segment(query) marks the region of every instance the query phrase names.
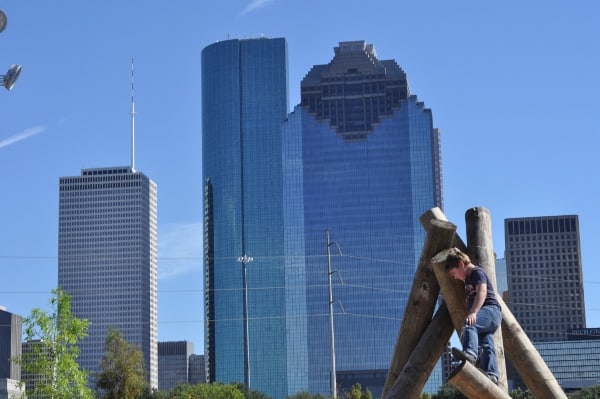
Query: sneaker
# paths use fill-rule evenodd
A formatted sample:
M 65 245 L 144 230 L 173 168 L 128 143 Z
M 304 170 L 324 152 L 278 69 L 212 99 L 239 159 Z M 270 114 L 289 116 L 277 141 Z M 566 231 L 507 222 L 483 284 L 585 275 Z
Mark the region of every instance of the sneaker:
M 477 358 L 473 355 L 467 352 L 465 352 L 453 347 L 452 350 L 452 354 L 454 358 L 460 361 L 466 361 L 472 364 L 473 365 L 475 365 Z
M 487 374 L 487 375 L 492 382 L 496 385 L 498 385 L 498 377 L 492 374 Z

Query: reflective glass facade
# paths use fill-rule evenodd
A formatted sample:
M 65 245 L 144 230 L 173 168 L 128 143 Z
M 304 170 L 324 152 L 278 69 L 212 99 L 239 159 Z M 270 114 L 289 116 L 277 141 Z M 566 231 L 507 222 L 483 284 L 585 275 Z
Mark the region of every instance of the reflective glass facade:
M 277 398 L 287 397 L 286 321 L 283 225 L 283 209 L 281 125 L 287 114 L 288 106 L 287 45 L 284 39 L 228 40 L 207 46 L 202 53 L 203 174 L 205 185 L 205 329 L 205 357 L 208 381 L 244 382 L 252 388 Z
M 393 60 L 379 61 L 372 46 L 359 41 L 341 43 L 331 64 L 313 66 L 301 84 L 302 103 L 288 116 L 287 55 L 285 39 L 226 40 L 206 47 L 202 54 L 204 216 L 205 282 L 205 357 L 208 381 L 243 382 L 277 399 L 302 391 L 330 393 L 330 347 L 326 228 L 330 228 L 334 288 L 337 379 L 342 390 L 358 381 L 378 398 L 384 382 L 425 235 L 418 219 L 425 210 L 442 205 L 439 133 L 433 126 L 430 110 L 409 93 L 406 75 Z M 440 366 L 432 376 L 430 392 L 436 392 L 442 380 Z
M 143 352 L 148 379 L 152 387 L 158 387 L 157 363 L 157 188 L 155 183 L 142 173 L 136 172 L 129 167 L 83 169 L 80 176 L 60 177 L 58 272 L 58 285 L 72 296 L 72 311 L 76 317 L 88 319 L 90 323 L 88 334 L 79 344 L 80 352 L 78 361 L 81 367 L 93 373 L 100 372 L 99 363 L 105 352 L 105 340 L 109 327 L 114 327 L 122 333 L 124 339 L 140 348 Z
M 297 353 L 291 363 L 295 364 L 294 374 L 289 376 L 290 392 L 308 388 L 311 392 L 330 393 L 330 355 L 326 228 L 335 244 L 330 246 L 333 283 L 336 371 L 339 388 L 350 389 L 344 383 L 360 382 L 377 396 L 382 389 L 425 236 L 418 219 L 423 212 L 435 206 L 442 207 L 439 134 L 433 127 L 431 111 L 409 93 L 405 74 L 394 61 L 379 61 L 372 46 L 359 42 L 345 42 L 335 49 L 335 56 L 329 64 L 314 66 L 302 82 L 302 102 L 288 118 L 283 128 L 286 266 L 288 289 L 289 344 Z M 430 380 L 434 392 L 441 384 L 441 367 Z

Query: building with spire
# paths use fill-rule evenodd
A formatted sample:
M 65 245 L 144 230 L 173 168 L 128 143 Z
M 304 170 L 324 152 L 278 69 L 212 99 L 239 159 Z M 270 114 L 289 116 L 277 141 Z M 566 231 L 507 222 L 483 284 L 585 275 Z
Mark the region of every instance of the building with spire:
M 59 195 L 58 283 L 60 288 L 72 296 L 72 312 L 76 317 L 89 320 L 90 324 L 87 336 L 78 345 L 80 350 L 79 365 L 90 373 L 91 379 L 99 370 L 99 364 L 105 352 L 105 341 L 109 328 L 118 329 L 126 341 L 140 348 L 143 354 L 146 376 L 151 388 L 158 388 L 158 316 L 157 275 L 158 271 L 157 246 L 157 185 L 146 175 L 135 170 L 135 115 L 133 85 L 133 63 L 132 59 L 131 82 L 131 166 L 82 169 L 80 176 L 60 177 Z

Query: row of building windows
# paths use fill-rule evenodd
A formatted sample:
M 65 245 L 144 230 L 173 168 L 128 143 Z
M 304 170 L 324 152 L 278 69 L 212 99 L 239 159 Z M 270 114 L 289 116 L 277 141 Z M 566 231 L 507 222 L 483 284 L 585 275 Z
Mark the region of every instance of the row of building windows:
M 508 231 L 510 235 L 537 234 L 544 233 L 577 232 L 575 217 L 569 217 L 567 218 L 545 219 L 515 220 L 507 220 Z

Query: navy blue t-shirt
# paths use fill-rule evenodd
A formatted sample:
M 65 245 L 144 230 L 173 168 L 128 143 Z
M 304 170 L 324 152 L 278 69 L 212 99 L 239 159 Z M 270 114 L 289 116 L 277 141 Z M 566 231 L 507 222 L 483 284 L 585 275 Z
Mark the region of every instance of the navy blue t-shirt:
M 495 291 L 486 274 L 482 268 L 476 265 L 465 281 L 465 292 L 467 299 L 467 312 L 471 309 L 473 303 L 476 295 L 476 289 L 477 285 L 482 284 L 487 284 L 487 294 L 483 306 L 492 305 L 499 306 L 499 302 L 497 301 Z

